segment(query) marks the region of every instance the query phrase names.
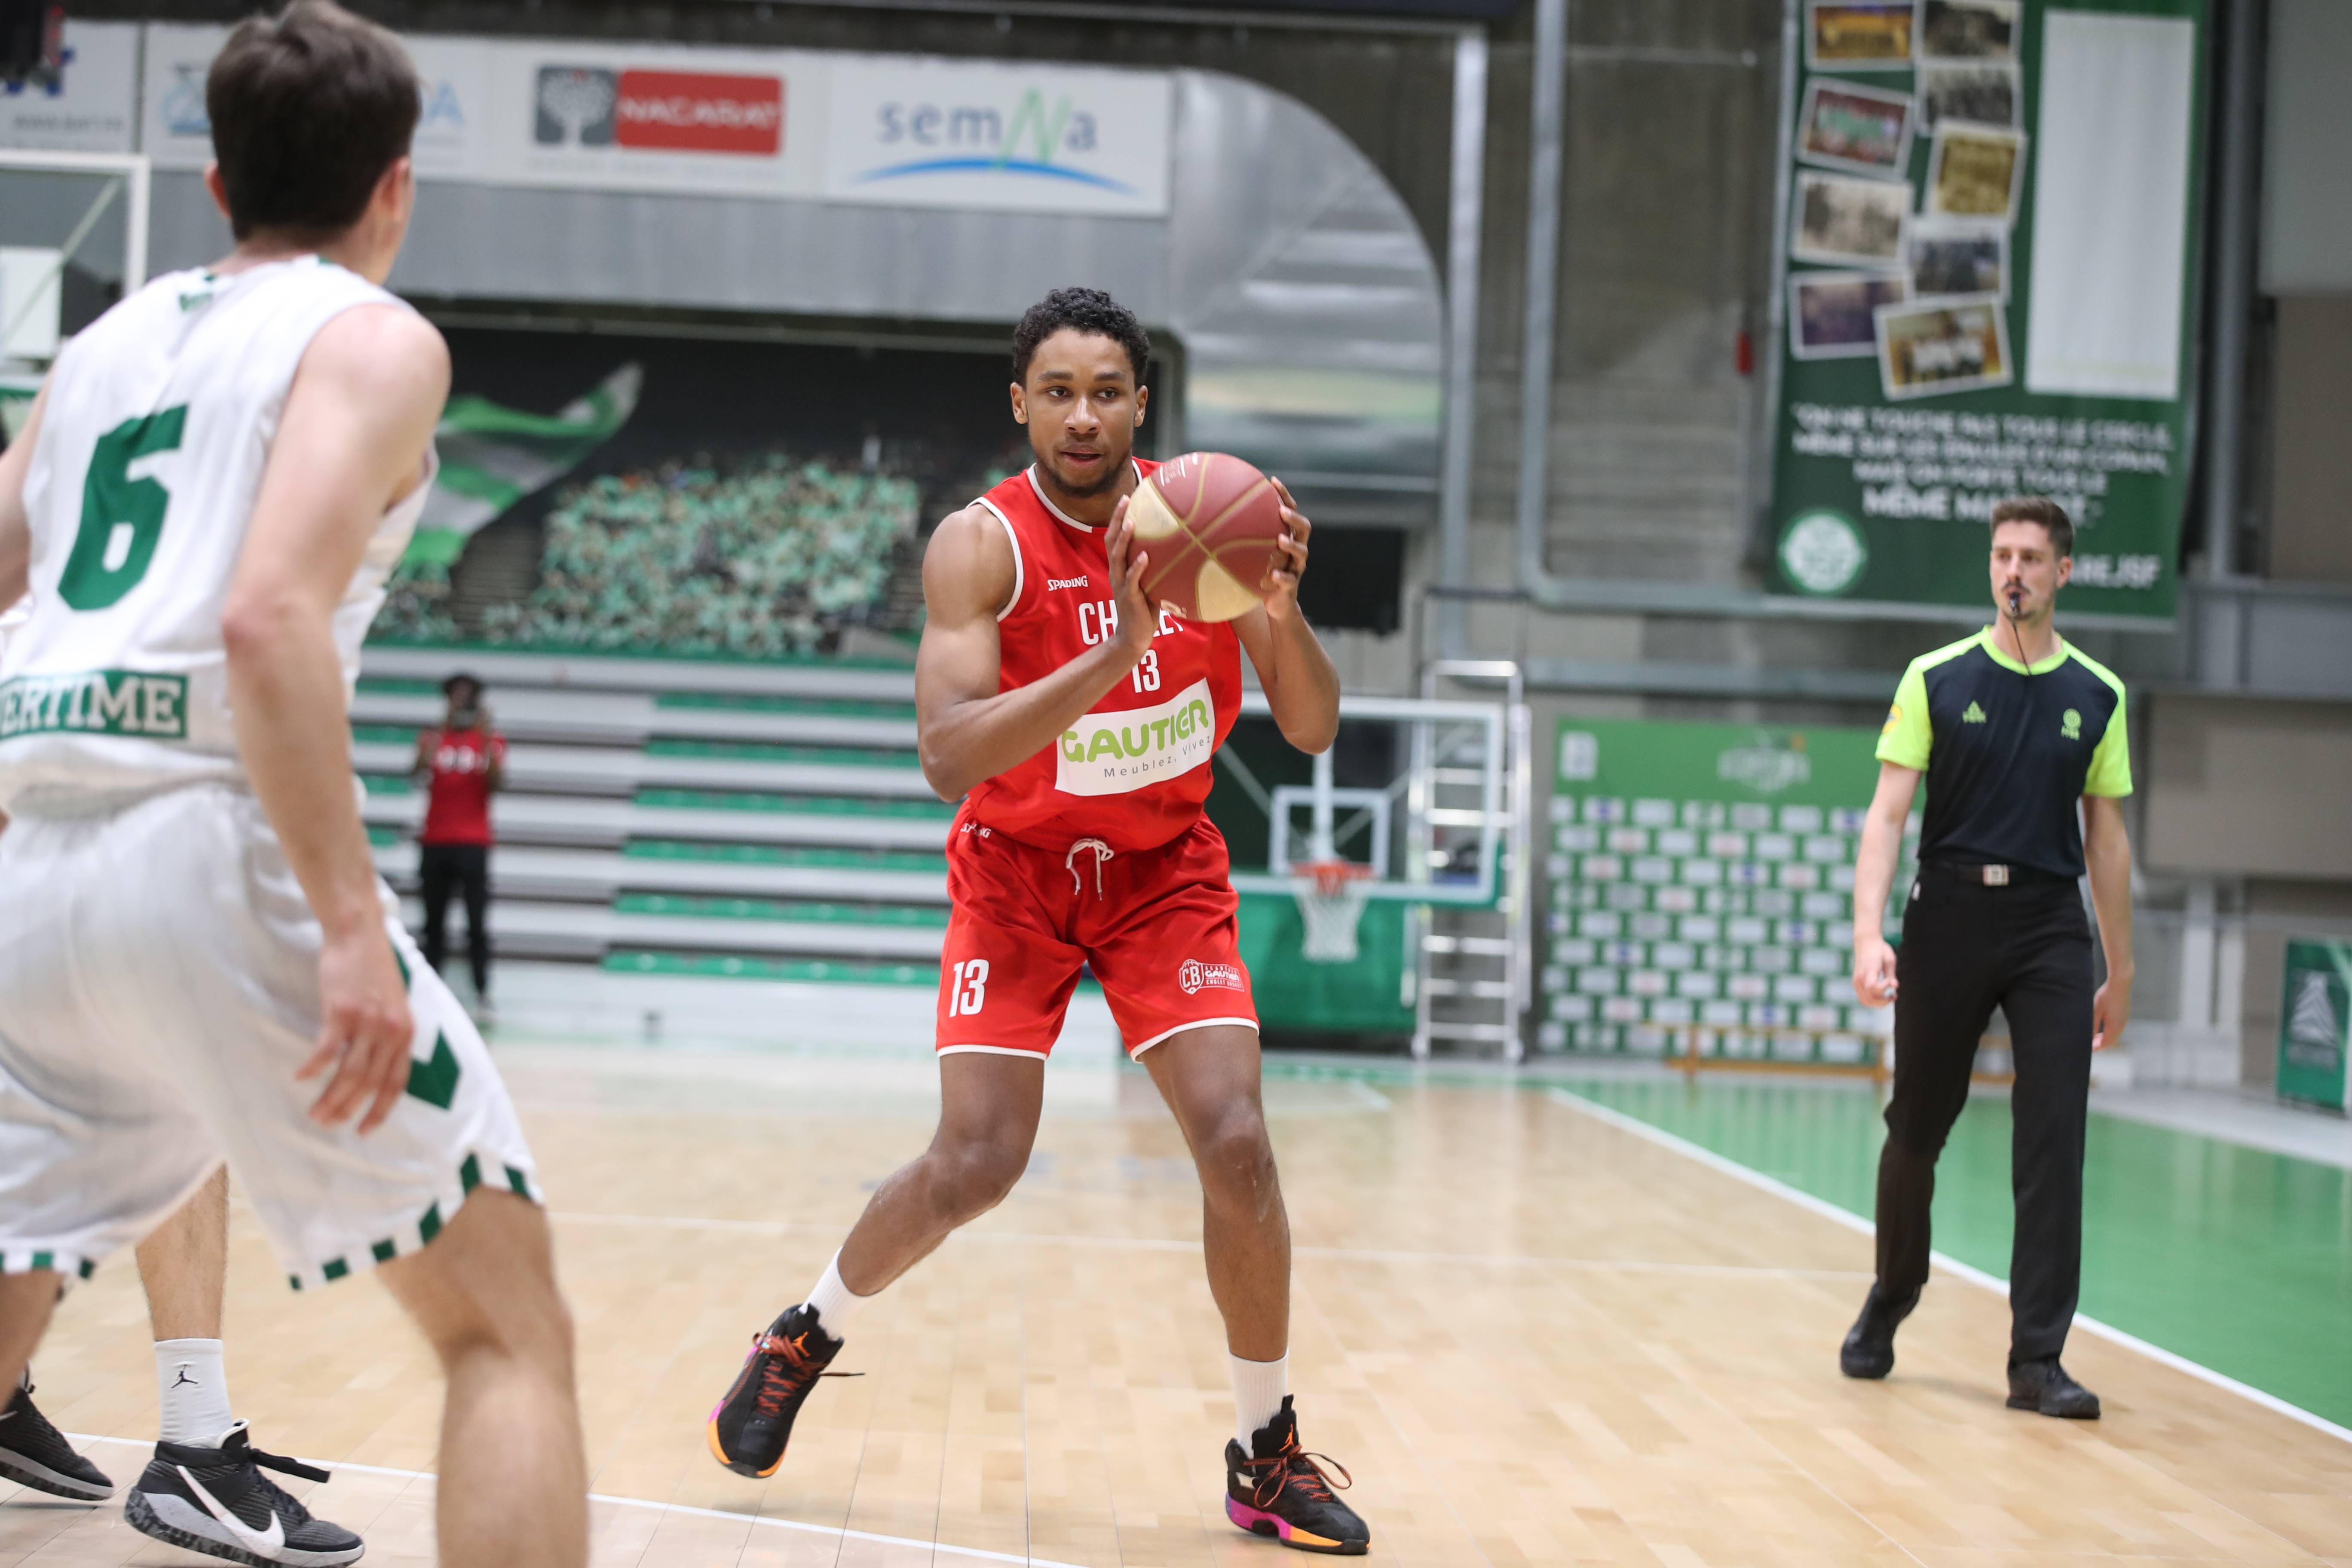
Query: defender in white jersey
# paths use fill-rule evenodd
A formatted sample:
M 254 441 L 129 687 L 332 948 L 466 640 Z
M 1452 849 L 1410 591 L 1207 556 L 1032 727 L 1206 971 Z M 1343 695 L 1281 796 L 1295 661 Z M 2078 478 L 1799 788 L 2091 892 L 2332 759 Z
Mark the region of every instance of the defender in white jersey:
M 0 458 L 0 605 L 29 588 L 33 606 L 0 671 L 0 1388 L 25 1364 L 58 1289 L 161 1223 L 226 1159 L 298 1289 L 374 1269 L 436 1345 L 450 1382 L 438 1505 L 443 1563 L 575 1564 L 585 1561 L 584 1488 L 569 1341 L 530 1156 L 491 1059 L 451 994 L 413 948 L 373 867 L 351 767 L 347 712 L 362 640 L 431 483 L 431 431 L 448 386 L 439 334 L 383 289 L 415 194 L 406 152 L 419 101 L 413 69 L 391 36 L 319 0 L 234 32 L 207 80 L 217 162 L 205 175 L 239 242 L 220 265 L 159 278 L 77 336 L 61 355 L 25 430 Z M 126 1510 L 146 1533 L 241 1562 L 348 1562 L 288 1550 L 298 1521 L 263 1493 L 240 1430 L 209 1449 L 163 1444 Z

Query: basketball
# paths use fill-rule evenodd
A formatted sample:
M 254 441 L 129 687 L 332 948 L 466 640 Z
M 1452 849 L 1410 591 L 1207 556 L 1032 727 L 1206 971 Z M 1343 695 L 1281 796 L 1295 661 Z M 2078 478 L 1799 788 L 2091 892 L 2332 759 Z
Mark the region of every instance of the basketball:
M 1191 621 L 1223 622 L 1235 618 L 1264 602 L 1258 586 L 1269 565 L 1282 559 L 1283 501 L 1273 482 L 1251 464 L 1223 453 L 1189 453 L 1168 462 L 1143 481 L 1128 504 L 1137 545 L 1151 557 L 1141 585 L 1145 593 Z

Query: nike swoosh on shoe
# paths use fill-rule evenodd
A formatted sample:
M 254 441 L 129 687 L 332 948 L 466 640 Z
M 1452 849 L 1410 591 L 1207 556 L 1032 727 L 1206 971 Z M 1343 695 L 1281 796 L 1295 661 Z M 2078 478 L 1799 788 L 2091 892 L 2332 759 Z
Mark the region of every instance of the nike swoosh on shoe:
M 276 1556 L 285 1546 L 284 1528 L 274 1509 L 270 1510 L 269 1529 L 266 1531 L 256 1531 L 216 1500 L 185 1467 L 174 1466 L 176 1472 L 212 1517 L 230 1531 L 241 1545 L 257 1555 Z

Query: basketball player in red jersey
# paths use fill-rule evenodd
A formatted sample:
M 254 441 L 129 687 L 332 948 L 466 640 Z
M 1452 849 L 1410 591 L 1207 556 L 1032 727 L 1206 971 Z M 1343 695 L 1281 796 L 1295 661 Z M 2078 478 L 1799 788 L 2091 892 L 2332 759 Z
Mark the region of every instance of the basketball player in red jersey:
M 1204 1247 L 1211 1290 L 1225 1323 L 1236 1403 L 1235 1439 L 1225 1450 L 1230 1519 L 1304 1551 L 1362 1554 L 1370 1533 L 1299 1445 L 1286 1380 L 1290 1235 L 1260 1101 L 1259 1045 L 1223 837 L 1202 813 L 1214 754 L 1241 701 L 1240 652 L 1247 650 L 1281 732 L 1302 751 L 1323 752 L 1338 731 L 1339 677 L 1297 605 L 1310 526 L 1285 496 L 1286 556 L 1259 585 L 1265 604 L 1230 624 L 1191 624 L 1153 604 L 1138 585 L 1149 563 L 1126 524 L 1126 500 L 1152 466 L 1130 455 L 1148 395 L 1139 382 L 1150 342 L 1134 315 L 1097 290 L 1067 288 L 1031 309 L 1014 332 L 1013 412 L 1028 427 L 1034 464 L 940 523 L 924 561 L 928 620 L 917 668 L 919 747 L 927 779 L 944 799 L 964 798 L 948 843 L 951 908 L 937 1016 L 943 1113 L 931 1148 L 883 1184 L 812 1293 L 765 1330 L 709 1423 L 711 1450 L 732 1471 L 764 1478 L 779 1467 L 796 1412 L 836 1353 L 854 1311 L 969 1221 L 1003 1201 L 1026 1168 L 1040 1114 L 1044 1069 L 1083 963 L 1101 984 L 1129 1054 L 1148 1069 L 1188 1140 L 1204 1194 Z

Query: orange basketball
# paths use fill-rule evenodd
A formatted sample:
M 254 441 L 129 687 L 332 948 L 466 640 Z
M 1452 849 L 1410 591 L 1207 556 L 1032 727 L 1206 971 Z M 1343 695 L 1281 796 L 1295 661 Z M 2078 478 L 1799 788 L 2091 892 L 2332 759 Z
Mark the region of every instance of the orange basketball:
M 1272 481 L 1249 463 L 1223 453 L 1190 453 L 1164 464 L 1129 498 L 1128 515 L 1134 527 L 1135 546 L 1151 558 L 1141 585 L 1147 595 L 1191 620 L 1219 623 L 1235 618 L 1263 603 L 1259 586 L 1270 564 L 1283 559 L 1277 544 L 1285 536 L 1281 499 Z

